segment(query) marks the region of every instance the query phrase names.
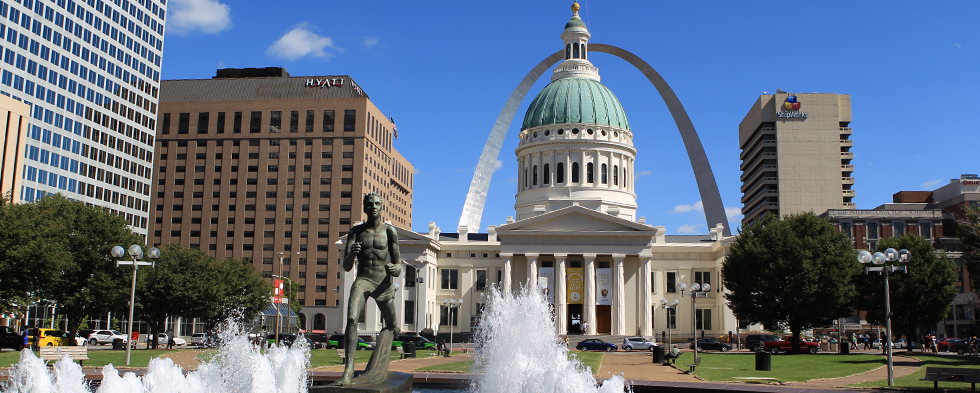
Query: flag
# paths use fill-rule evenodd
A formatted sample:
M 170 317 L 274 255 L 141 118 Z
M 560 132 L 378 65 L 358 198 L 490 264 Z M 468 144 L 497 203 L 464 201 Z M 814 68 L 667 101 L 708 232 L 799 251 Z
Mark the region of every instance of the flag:
M 393 118 L 390 117 L 389 120 L 391 121 L 392 125 L 393 135 L 395 140 L 399 139 L 398 138 L 398 133 L 397 128 L 393 119 Z

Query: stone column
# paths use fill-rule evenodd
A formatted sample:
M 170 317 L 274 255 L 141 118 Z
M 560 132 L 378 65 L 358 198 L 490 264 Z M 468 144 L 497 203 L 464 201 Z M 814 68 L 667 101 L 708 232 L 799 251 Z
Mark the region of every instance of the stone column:
M 652 289 L 654 284 L 652 281 L 651 273 L 652 255 L 640 255 L 641 265 L 640 277 L 641 287 L 640 302 L 641 306 L 640 321 L 641 336 L 653 336 L 653 330 Z
M 568 331 L 567 321 L 566 286 L 566 266 L 567 254 L 555 254 L 556 264 L 554 289 L 555 301 L 554 305 L 557 331 L 558 334 L 566 334 Z
M 613 254 L 613 307 L 612 334 L 617 335 L 626 335 L 625 294 L 624 273 L 623 264 L 626 254 Z
M 527 257 L 528 280 L 528 284 L 531 290 L 536 290 L 538 283 L 538 278 L 537 261 L 539 254 L 535 253 L 528 253 L 524 255 Z
M 594 266 L 594 262 L 596 258 L 596 254 L 583 254 L 584 262 L 584 276 L 585 298 L 583 303 L 584 307 L 584 321 L 588 323 L 587 335 L 595 335 L 596 333 L 596 281 Z
M 513 253 L 501 253 L 500 255 L 504 260 L 502 268 L 502 277 L 501 290 L 504 295 L 508 295 L 511 293 L 512 281 L 512 265 Z

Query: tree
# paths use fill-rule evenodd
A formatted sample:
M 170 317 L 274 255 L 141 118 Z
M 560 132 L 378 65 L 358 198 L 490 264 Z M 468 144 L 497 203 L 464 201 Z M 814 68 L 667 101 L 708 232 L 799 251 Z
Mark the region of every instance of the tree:
M 214 285 L 215 276 L 208 274 L 214 270 L 211 265 L 218 263 L 216 259 L 200 250 L 185 248 L 178 244 L 171 244 L 162 249 L 160 258 L 155 262 L 155 267 L 148 269 L 142 269 L 139 278 L 137 304 L 140 311 L 151 327 L 151 347 L 157 348 L 157 334 L 164 331 L 167 319 L 173 316 L 191 317 L 206 314 L 205 305 L 210 286 Z
M 965 212 L 957 217 L 957 231 L 963 246 L 961 260 L 968 273 L 971 284 L 971 288 L 976 288 L 980 283 L 980 206 L 974 206 L 965 210 Z
M 732 243 L 729 253 L 722 267 L 722 280 L 728 292 L 725 296 L 736 317 L 754 323 L 761 323 L 769 329 L 787 329 L 792 332 L 794 351 L 799 351 L 800 331 L 814 327 L 829 325 L 832 320 L 851 314 L 851 302 L 855 293 L 852 277 L 859 272 L 859 264 L 849 238 L 835 229 L 829 222 L 809 212 L 789 215 L 782 220 L 768 213 L 742 229 L 737 240 Z
M 195 316 L 204 319 L 207 331 L 212 331 L 221 323 L 230 318 L 245 320 L 252 320 L 255 315 L 269 307 L 271 303 L 271 295 L 272 287 L 255 269 L 249 261 L 228 258 L 214 262 L 207 273 L 211 282 L 204 296 L 204 313 Z
M 876 251 L 883 251 L 889 248 L 905 249 L 911 252 L 910 262 L 906 263 L 908 273 L 899 272 L 889 273 L 890 293 L 893 332 L 897 336 L 903 336 L 910 342 L 918 341 L 916 332 L 918 328 L 934 326 L 946 316 L 957 293 L 953 284 L 957 278 L 955 264 L 943 254 L 939 257 L 930 240 L 914 235 L 906 235 L 880 240 Z M 867 320 L 884 324 L 884 288 L 883 277 L 876 274 L 864 274 L 855 278 L 859 294 L 855 303 L 858 308 L 867 311 Z
M 125 220 L 103 208 L 90 206 L 55 194 L 27 204 L 3 204 L 4 216 L 0 223 L 0 283 L 3 299 L 13 299 L 25 305 L 32 301 L 47 301 L 56 303 L 68 320 L 67 330 L 74 334 L 83 320 L 89 315 L 125 307 L 129 294 L 129 272 L 115 267 L 110 251 L 114 245 L 142 244 L 140 238 L 131 232 Z

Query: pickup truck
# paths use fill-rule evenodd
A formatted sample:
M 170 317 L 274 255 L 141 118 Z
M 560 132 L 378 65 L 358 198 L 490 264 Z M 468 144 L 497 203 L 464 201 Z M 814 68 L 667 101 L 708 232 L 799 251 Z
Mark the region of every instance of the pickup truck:
M 777 354 L 780 352 L 793 352 L 793 347 L 792 342 L 788 340 L 783 340 L 782 339 L 775 341 L 765 341 L 763 344 L 764 350 L 773 354 Z M 813 354 L 817 353 L 820 349 L 820 344 L 815 342 L 800 341 L 800 350 L 806 352 Z

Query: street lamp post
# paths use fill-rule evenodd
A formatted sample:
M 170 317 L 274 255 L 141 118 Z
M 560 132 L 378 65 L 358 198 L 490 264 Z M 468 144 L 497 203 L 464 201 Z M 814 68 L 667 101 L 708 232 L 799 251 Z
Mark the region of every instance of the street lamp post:
M 889 248 L 882 252 L 876 252 L 873 254 L 867 251 L 862 251 L 858 253 L 858 261 L 863 264 L 873 264 L 879 266 L 865 266 L 865 273 L 875 272 L 879 272 L 884 275 L 885 303 L 885 314 L 886 334 L 887 342 L 882 343 L 886 347 L 887 359 L 888 386 L 894 386 L 893 359 L 890 300 L 889 273 L 898 271 L 907 272 L 907 265 L 894 265 L 890 262 L 908 263 L 912 254 L 909 251 L 904 249 L 897 251 L 893 248 Z
M 421 270 L 425 263 L 416 261 L 416 263 L 408 261 L 403 261 L 414 269 L 415 269 L 416 275 L 416 283 L 421 285 L 415 285 L 415 303 L 414 312 L 415 316 L 414 321 L 415 329 L 418 334 L 421 334 L 422 329 L 419 329 L 419 321 L 418 317 L 420 304 L 419 299 L 419 293 L 421 286 L 424 282 L 424 279 L 422 275 Z
M 680 302 L 677 298 L 669 302 L 665 299 L 661 299 L 660 303 L 662 308 L 665 309 L 665 316 L 666 326 L 668 341 L 668 349 L 672 343 L 672 338 L 671 323 L 670 319 L 669 310 L 671 309 L 675 310 L 675 319 L 676 317 L 676 308 Z
M 458 318 L 458 310 L 461 305 L 464 301 L 461 299 L 444 299 L 443 304 L 447 307 L 448 311 L 448 317 L 447 324 L 449 325 L 450 333 L 450 341 L 446 350 L 446 357 L 449 357 L 451 354 L 451 348 L 453 340 L 453 324 L 452 313 L 453 309 L 456 309 L 456 313 Z
M 697 296 L 706 297 L 708 292 L 710 291 L 710 284 L 706 283 L 702 285 L 698 283 L 693 283 L 690 287 L 690 293 L 686 293 L 688 286 L 682 282 L 679 286 L 681 292 L 681 296 L 690 296 L 692 300 L 692 324 L 693 340 L 694 354 L 696 361 L 698 358 L 697 330 L 696 303 Z
M 273 301 L 276 306 L 277 315 L 276 320 L 276 325 L 275 342 L 278 346 L 279 342 L 280 322 L 281 316 L 281 312 L 280 303 L 276 303 L 274 297 Z M 283 252 L 279 252 L 280 257 L 279 272 L 278 276 L 282 277 L 282 264 L 283 266 L 285 256 L 292 254 L 299 255 L 299 252 L 291 253 Z M 274 289 L 279 292 L 281 298 L 281 288 Z
M 274 278 L 286 279 L 290 283 L 289 292 L 286 299 L 287 299 L 287 304 L 288 306 L 290 301 L 291 295 L 291 290 L 293 283 L 289 277 L 287 277 L 279 275 L 272 275 L 273 279 Z M 288 321 L 288 313 L 287 316 L 287 325 L 289 324 Z M 278 307 L 277 305 L 277 311 L 278 309 L 279 305 Z
M 128 331 L 125 360 L 128 367 L 130 365 L 131 351 L 132 346 L 136 344 L 132 342 L 135 295 L 137 272 L 139 266 L 151 266 L 155 267 L 155 262 L 149 262 L 141 261 L 144 255 L 142 248 L 138 245 L 134 244 L 128 247 L 128 253 L 133 261 L 124 261 L 118 258 L 122 258 L 126 255 L 127 250 L 120 246 L 113 247 L 110 254 L 117 259 L 116 266 L 125 265 L 132 265 L 133 269 L 129 315 Z M 153 247 L 148 250 L 147 255 L 148 259 L 157 259 L 160 255 L 160 249 Z

